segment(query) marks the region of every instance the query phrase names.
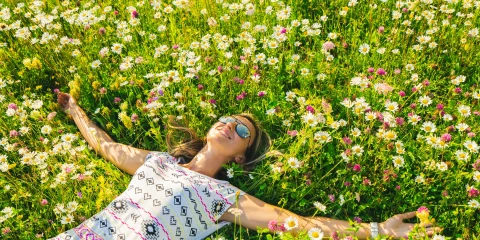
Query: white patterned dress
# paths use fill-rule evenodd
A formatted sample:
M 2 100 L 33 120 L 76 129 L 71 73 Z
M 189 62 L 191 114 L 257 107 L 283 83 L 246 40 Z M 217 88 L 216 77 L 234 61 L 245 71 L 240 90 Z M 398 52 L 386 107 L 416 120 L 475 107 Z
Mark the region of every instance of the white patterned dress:
M 244 195 L 244 192 L 224 181 L 218 180 L 177 165 L 177 159 L 164 152 L 150 152 L 146 158 L 144 163 L 133 176 L 127 190 L 110 203 L 107 207 L 75 228 L 69 230 L 51 239 L 56 240 L 80 239 L 97 240 L 105 239 L 120 240 L 140 239 L 144 240 L 157 239 L 179 239 L 183 240 L 192 239 L 203 239 L 230 222 L 217 222 L 230 206 L 234 204 L 240 196 Z

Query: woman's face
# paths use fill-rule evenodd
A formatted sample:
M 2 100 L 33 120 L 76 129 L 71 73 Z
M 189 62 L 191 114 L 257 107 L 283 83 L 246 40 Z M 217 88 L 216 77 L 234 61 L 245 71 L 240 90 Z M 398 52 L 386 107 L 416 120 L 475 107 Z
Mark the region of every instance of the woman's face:
M 236 118 L 237 121 L 225 123 L 219 121 L 212 126 L 207 135 L 207 142 L 209 142 L 211 146 L 215 148 L 216 151 L 220 151 L 222 155 L 225 155 L 233 158 L 237 156 L 244 156 L 248 146 L 251 146 L 256 136 L 254 125 L 246 118 L 239 116 L 230 116 Z M 236 126 L 241 123 L 244 124 L 248 129 L 250 133 L 250 137 L 242 138 L 236 131 Z

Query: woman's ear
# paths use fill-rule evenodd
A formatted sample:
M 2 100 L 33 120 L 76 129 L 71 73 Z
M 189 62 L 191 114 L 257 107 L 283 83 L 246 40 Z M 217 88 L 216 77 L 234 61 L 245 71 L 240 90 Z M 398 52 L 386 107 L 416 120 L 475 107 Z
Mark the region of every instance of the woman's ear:
M 234 158 L 234 161 L 238 164 L 242 164 L 244 163 L 246 158 L 244 157 L 246 156 L 238 156 Z

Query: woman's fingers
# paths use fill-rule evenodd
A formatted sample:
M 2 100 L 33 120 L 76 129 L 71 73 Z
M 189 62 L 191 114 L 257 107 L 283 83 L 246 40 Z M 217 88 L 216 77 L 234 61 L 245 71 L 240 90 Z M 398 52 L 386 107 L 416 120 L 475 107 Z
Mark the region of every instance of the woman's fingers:
M 395 215 L 394 217 L 399 220 L 408 219 L 414 217 L 416 212 L 414 210 L 413 212 L 409 212 L 401 214 Z
M 439 227 L 433 227 L 435 228 L 429 227 L 425 229 L 427 230 L 426 231 L 429 236 L 431 236 L 437 233 L 440 233 L 443 229 Z
M 58 93 L 57 97 L 57 101 L 64 110 L 67 108 L 70 98 L 71 97 L 67 94 L 63 93 L 59 92 L 61 93 Z

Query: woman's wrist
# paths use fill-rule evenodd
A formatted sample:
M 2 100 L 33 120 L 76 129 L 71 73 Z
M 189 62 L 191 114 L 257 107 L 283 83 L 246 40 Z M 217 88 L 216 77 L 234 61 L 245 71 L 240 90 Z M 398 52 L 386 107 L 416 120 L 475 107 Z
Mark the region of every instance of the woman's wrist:
M 79 115 L 79 114 L 81 115 L 82 114 L 80 110 L 79 112 L 78 106 L 74 103 L 69 103 L 69 105 L 67 109 L 65 109 L 65 112 L 71 116 L 72 118 Z
M 383 221 L 382 223 L 378 223 L 378 232 L 379 236 L 390 236 L 389 231 L 387 230 L 385 225 Z

